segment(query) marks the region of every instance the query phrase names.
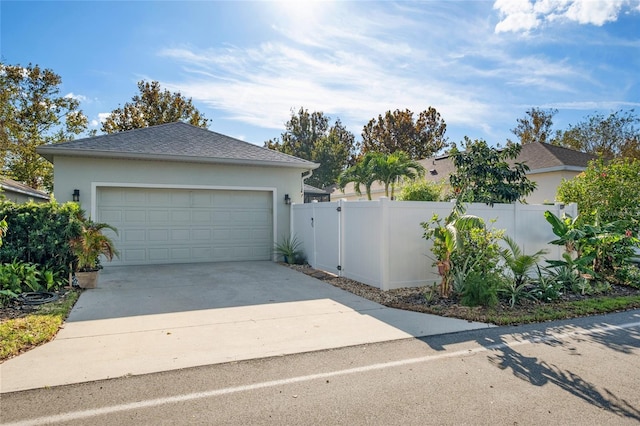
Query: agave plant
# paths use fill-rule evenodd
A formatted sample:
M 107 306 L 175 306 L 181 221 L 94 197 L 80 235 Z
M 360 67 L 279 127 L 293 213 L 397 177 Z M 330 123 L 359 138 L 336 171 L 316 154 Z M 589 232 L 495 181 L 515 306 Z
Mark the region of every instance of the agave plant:
M 301 261 L 303 257 L 302 247 L 302 243 L 294 234 L 293 236 L 283 237 L 281 243 L 277 243 L 274 248 L 274 252 L 284 258 L 285 263 L 292 264 L 297 263 Z

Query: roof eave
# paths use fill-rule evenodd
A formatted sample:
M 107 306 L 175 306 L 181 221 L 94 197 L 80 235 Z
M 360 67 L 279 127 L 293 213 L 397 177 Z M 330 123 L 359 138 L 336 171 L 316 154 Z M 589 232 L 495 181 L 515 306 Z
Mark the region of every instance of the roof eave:
M 585 170 L 585 167 L 578 166 L 564 165 L 555 166 L 531 170 L 527 173 L 527 175 L 544 173 L 560 171 L 570 171 L 581 172 Z
M 283 162 L 263 160 L 237 159 L 186 156 L 159 154 L 127 153 L 107 151 L 89 150 L 79 150 L 57 149 L 53 146 L 43 146 L 37 148 L 37 152 L 51 163 L 56 155 L 72 157 L 99 158 L 136 160 L 167 161 L 173 161 L 197 163 L 234 165 L 274 167 L 294 168 L 308 170 L 317 169 L 321 164 L 311 162 L 307 163 Z

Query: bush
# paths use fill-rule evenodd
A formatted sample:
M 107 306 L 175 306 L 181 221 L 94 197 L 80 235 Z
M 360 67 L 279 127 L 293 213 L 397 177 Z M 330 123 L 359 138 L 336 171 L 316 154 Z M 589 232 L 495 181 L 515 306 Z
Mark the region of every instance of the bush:
M 69 242 L 80 234 L 81 228 L 81 223 L 78 219 L 81 210 L 77 204 L 71 202 L 60 205 L 54 200 L 48 203 L 31 203 L 19 204 L 4 200 L 0 204 L 0 217 L 6 217 L 7 229 L 0 251 L 0 263 L 10 263 L 14 260 L 41 265 L 43 269 L 62 268 L 64 275 L 69 273 L 69 266 L 75 258 L 71 250 Z
M 487 275 L 483 275 L 477 272 L 472 272 L 467 277 L 461 297 L 461 304 L 468 306 L 484 306 L 493 307 L 498 303 L 497 290 L 500 284 L 500 277 L 495 273 Z
M 31 263 L 14 260 L 13 262 L 0 264 L 0 306 L 4 306 L 12 299 L 24 292 L 55 291 L 66 284 L 66 277 L 61 268 L 50 268 Z
M 640 229 L 640 180 L 640 160 L 636 159 L 622 158 L 607 162 L 600 160 L 592 161 L 584 172 L 572 179 L 561 183 L 557 191 L 557 200 L 567 203 L 574 202 L 578 204 L 581 224 L 594 224 L 597 216 L 603 222 L 611 222 L 619 220 L 626 220 L 632 222 L 632 229 L 637 233 Z
M 410 182 L 402 187 L 398 200 L 403 201 L 440 201 L 444 185 L 440 183 L 435 183 L 422 179 Z

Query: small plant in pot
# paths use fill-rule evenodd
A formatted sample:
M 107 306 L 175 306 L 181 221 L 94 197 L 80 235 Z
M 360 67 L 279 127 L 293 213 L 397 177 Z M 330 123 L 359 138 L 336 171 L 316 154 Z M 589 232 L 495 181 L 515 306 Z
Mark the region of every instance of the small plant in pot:
M 100 262 L 100 256 L 104 256 L 108 261 L 112 260 L 114 256 L 118 256 L 118 253 L 113 242 L 108 236 L 103 233 L 103 230 L 107 229 L 111 230 L 117 234 L 117 229 L 109 224 L 103 223 L 98 223 L 85 219 L 82 224 L 82 229 L 80 235 L 71 241 L 71 247 L 76 260 L 74 269 L 78 284 L 82 288 L 95 288 L 97 285 L 98 273 L 102 266 Z
M 279 255 L 283 257 L 285 263 L 290 264 L 302 264 L 305 260 L 304 255 L 302 249 L 301 251 L 302 242 L 298 240 L 295 236 L 290 236 L 288 237 L 283 237 L 282 242 L 275 245 L 274 252 Z

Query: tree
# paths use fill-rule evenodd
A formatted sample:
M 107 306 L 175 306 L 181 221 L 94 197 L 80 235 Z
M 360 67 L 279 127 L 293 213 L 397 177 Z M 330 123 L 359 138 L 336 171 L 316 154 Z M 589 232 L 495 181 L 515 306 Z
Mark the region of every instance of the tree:
M 0 62 L 0 141 L 2 174 L 35 188 L 51 190 L 53 180 L 51 164 L 37 154 L 36 149 L 40 145 L 56 143 L 72 139 L 87 128 L 88 119 L 79 109 L 79 101 L 69 96 L 60 96 L 61 77 L 49 69 L 43 69 L 39 66 L 30 64 L 25 67 L 18 65 L 8 65 Z
M 108 134 L 162 124 L 182 121 L 198 127 L 207 128 L 209 121 L 192 103 L 192 99 L 183 97 L 180 93 L 172 93 L 167 90 L 162 91 L 157 81 L 147 82 L 141 80 L 138 84 L 139 93 L 132 98 L 132 102 L 125 103 L 123 107 L 113 110 L 103 123 L 101 130 Z
M 507 161 L 516 159 L 521 149 L 521 145 L 509 142 L 505 148 L 501 149 L 491 147 L 483 140 L 471 140 L 465 136 L 464 145 L 465 151 L 460 151 L 454 146 L 450 153 L 457 171 L 450 176 L 450 182 L 456 196 L 467 202 L 480 202 L 490 205 L 497 203 L 511 203 L 521 199 L 534 191 L 536 187 L 535 183 L 530 181 L 525 175 L 529 168 L 525 163 L 513 162 L 512 166 Z
M 448 146 L 447 140 L 444 135 L 446 131 L 446 124 L 434 107 L 429 107 L 428 109 L 420 113 L 418 119 L 414 122 L 413 113 L 407 109 L 403 111 L 397 110 L 393 112 L 387 111 L 384 116 L 379 115 L 377 119 L 372 119 L 364 128 L 362 134 L 362 152 L 379 152 L 389 154 L 398 151 L 405 151 L 411 159 L 417 160 L 427 158 Z
M 348 183 L 353 183 L 356 194 L 361 195 L 361 186 L 362 184 L 365 188 L 368 200 L 372 200 L 371 193 L 371 186 L 377 180 L 372 170 L 376 157 L 379 153 L 370 152 L 365 154 L 352 166 L 342 172 L 339 176 L 337 181 L 340 189 L 343 190 Z
M 329 125 L 330 119 L 321 112 L 311 112 L 301 107 L 297 113 L 292 112 L 291 118 L 286 124 L 286 130 L 281 135 L 281 140 L 276 138 L 265 142 L 264 146 L 268 148 L 314 162 L 320 163 L 320 166 L 306 182 L 314 186 L 322 188 L 335 183 L 342 171 L 347 167 L 355 163 L 356 152 L 357 148 L 354 135 L 345 128 L 338 118 L 333 125 Z
M 557 189 L 557 200 L 567 203 L 574 202 L 578 204 L 579 217 L 582 223 L 593 224 L 598 217 L 602 222 L 611 222 L 619 220 L 629 220 L 637 233 L 640 229 L 640 159 L 622 158 L 607 162 L 601 159 L 592 161 L 584 172 L 570 180 L 563 181 Z
M 401 151 L 391 154 L 385 154 L 377 152 L 368 152 L 353 166 L 347 169 L 339 176 L 338 181 L 339 186 L 342 190 L 349 183 L 354 183 L 355 191 L 359 196 L 361 193 L 360 184 L 365 186 L 368 199 L 371 200 L 371 195 L 370 188 L 374 182 L 381 182 L 385 187 L 385 196 L 390 197 L 389 189 L 391 186 L 391 197 L 393 198 L 395 184 L 402 178 L 414 179 L 424 176 L 425 169 L 421 164 L 414 160 L 410 159 L 406 153 Z
M 570 126 L 568 130 L 558 133 L 553 141 L 554 144 L 608 158 L 633 158 L 640 159 L 640 130 L 637 126 L 640 122 L 640 117 L 636 116 L 633 109 L 626 111 L 620 110 L 612 113 L 607 116 L 600 114 L 589 116 L 583 121 L 574 126 Z
M 539 142 L 544 143 L 550 142 L 552 138 L 552 134 L 553 116 L 559 111 L 556 109 L 543 110 L 539 108 L 532 107 L 530 110 L 526 111 L 526 117 L 517 119 L 518 126 L 510 131 L 519 138 L 519 142 L 523 145 L 529 143 Z
M 395 185 L 403 178 L 414 179 L 424 176 L 425 170 L 421 164 L 414 160 L 410 159 L 408 155 L 402 151 L 397 151 L 387 155 L 385 154 L 375 153 L 371 167 L 372 173 L 375 180 L 384 184 L 386 197 L 394 198 Z M 391 187 L 391 195 L 389 192 L 389 187 Z

